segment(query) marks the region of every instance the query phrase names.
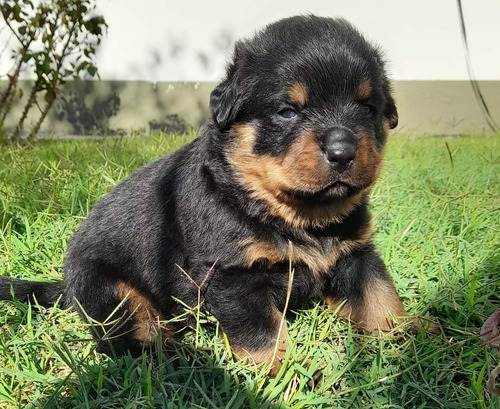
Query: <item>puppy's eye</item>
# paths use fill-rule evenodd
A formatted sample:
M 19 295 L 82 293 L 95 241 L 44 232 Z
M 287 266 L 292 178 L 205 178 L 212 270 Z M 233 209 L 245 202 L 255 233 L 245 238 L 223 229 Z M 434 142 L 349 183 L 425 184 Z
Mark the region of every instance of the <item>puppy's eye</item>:
M 278 112 L 278 114 L 282 117 L 287 119 L 291 119 L 295 117 L 297 114 L 297 113 L 294 109 L 290 108 L 286 108 Z
M 374 106 L 370 104 L 365 103 L 361 105 L 363 113 L 367 115 L 371 115 L 375 113 L 375 108 Z

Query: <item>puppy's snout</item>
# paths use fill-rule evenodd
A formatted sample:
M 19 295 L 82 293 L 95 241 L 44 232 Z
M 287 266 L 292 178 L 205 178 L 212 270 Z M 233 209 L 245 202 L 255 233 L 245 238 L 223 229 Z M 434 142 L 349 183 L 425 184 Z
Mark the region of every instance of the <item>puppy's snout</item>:
M 337 127 L 331 129 L 327 134 L 322 146 L 323 152 L 333 168 L 334 169 L 339 172 L 343 172 L 350 168 L 356 156 L 357 148 L 357 139 L 355 135 L 347 129 Z

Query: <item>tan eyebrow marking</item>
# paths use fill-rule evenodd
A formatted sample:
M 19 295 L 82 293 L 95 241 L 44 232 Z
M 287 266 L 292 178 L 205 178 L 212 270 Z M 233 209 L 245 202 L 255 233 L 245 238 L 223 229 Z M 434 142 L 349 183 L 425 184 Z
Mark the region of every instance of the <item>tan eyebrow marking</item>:
M 293 83 L 289 91 L 288 95 L 290 99 L 290 102 L 295 103 L 300 105 L 304 105 L 306 103 L 308 94 L 308 90 L 306 85 L 300 82 L 297 82 Z
M 371 89 L 371 84 L 369 79 L 364 79 L 358 86 L 357 93 L 359 94 L 357 94 L 360 99 L 367 99 L 370 95 L 372 88 Z

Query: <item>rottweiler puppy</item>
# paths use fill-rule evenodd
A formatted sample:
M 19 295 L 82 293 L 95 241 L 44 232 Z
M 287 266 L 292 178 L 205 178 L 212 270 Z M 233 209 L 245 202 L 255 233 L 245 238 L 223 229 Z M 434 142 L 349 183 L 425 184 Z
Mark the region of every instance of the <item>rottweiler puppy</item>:
M 192 143 L 136 171 L 97 203 L 68 243 L 63 282 L 50 284 L 2 278 L 0 297 L 28 300 L 34 296 L 41 305 L 51 305 L 62 293 L 62 306 L 78 309 L 85 321 L 105 323 L 92 326 L 102 351 L 110 346 L 116 351 L 135 350 L 154 341 L 159 331 L 167 341 L 176 332 L 176 323 L 161 323 L 185 312 L 185 305 L 197 307 L 199 286 L 205 309 L 216 317 L 238 356 L 271 364 L 273 375 L 278 371 L 286 346 L 286 326 L 281 319 L 288 299 L 290 309 L 311 297 L 321 296 L 344 316 L 368 331 L 388 331 L 394 326 L 394 318 L 406 315 L 389 274 L 373 247 L 368 202 L 370 188 L 379 176 L 388 131 L 397 125 L 398 117 L 381 53 L 346 21 L 309 15 L 287 18 L 271 24 L 248 40 L 237 42 L 224 80 L 215 88 L 210 97 L 211 116 Z M 289 263 L 295 272 L 290 283 Z

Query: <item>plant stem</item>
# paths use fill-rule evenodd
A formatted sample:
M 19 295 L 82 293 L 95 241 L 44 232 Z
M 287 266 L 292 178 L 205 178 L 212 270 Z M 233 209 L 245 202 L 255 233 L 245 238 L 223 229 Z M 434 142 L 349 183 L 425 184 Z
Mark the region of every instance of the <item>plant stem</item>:
M 34 140 L 40 128 L 42 123 L 47 115 L 56 98 L 55 94 L 51 94 L 51 96 L 44 109 L 39 119 L 35 125 L 32 129 L 30 133 L 29 140 L 32 141 Z
M 23 129 L 25 120 L 35 100 L 37 91 L 38 89 L 38 81 L 35 81 L 35 82 L 30 92 L 30 94 L 27 102 L 25 106 L 21 117 L 12 136 L 12 140 L 17 141 L 19 141 L 20 135 Z
M 5 121 L 7 115 L 10 110 L 14 95 L 16 90 L 20 72 L 24 61 L 24 58 L 29 49 L 32 39 L 27 44 L 23 46 L 21 53 L 13 74 L 10 78 L 8 86 L 5 92 L 2 96 L 0 103 L 0 128 L 2 127 Z

